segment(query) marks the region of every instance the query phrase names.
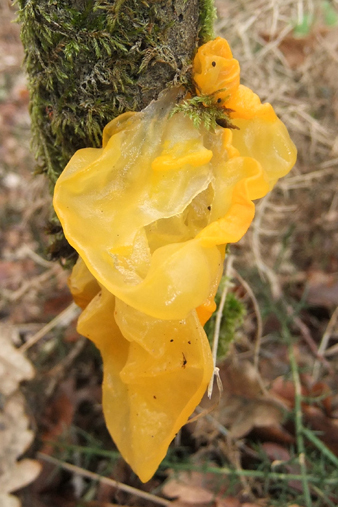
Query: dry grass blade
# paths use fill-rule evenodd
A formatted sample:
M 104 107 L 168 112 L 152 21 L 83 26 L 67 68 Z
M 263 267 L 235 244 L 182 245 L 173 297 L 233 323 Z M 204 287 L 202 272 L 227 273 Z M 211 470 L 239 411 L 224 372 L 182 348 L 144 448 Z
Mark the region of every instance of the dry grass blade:
M 333 313 L 330 319 L 322 338 L 320 345 L 318 349 L 318 357 L 323 358 L 333 331 L 336 325 L 338 318 L 338 306 Z M 317 359 L 314 365 L 313 370 L 313 378 L 315 383 L 319 379 L 320 369 L 321 364 L 319 360 Z
M 54 458 L 42 453 L 37 453 L 38 458 L 70 472 L 81 476 L 110 486 L 130 494 L 159 505 L 166 506 L 170 505 L 171 502 L 155 495 L 151 494 L 128 485 L 119 482 L 109 478 L 101 476 L 98 474 L 91 472 L 79 467 Z
M 223 312 L 227 293 L 230 285 L 229 278 L 231 275 L 232 266 L 233 262 L 233 258 L 230 254 L 226 260 L 225 279 L 224 289 L 223 289 L 220 302 L 216 314 L 215 328 L 214 332 L 212 350 L 213 361 L 214 367 L 214 371 L 211 379 L 209 383 L 207 391 L 208 395 L 209 400 L 212 396 L 214 379 L 215 378 L 219 379 L 218 372 L 216 365 L 219 339 L 222 317 L 223 319 Z M 220 383 L 218 383 L 220 390 L 222 389 Z
M 257 322 L 256 336 L 254 356 L 254 366 L 258 369 L 259 354 L 261 345 L 262 335 L 263 328 L 261 315 L 259 305 L 255 295 L 249 284 L 248 284 L 238 272 L 237 270 L 233 269 L 234 274 L 235 276 L 244 288 L 250 297 L 251 298 L 255 313 Z
M 69 306 L 47 324 L 30 338 L 27 342 L 20 347 L 20 352 L 24 352 L 28 349 L 35 344 L 54 328 L 60 325 L 64 324 L 64 322 L 69 322 L 76 318 L 80 311 L 76 304 L 73 301 Z
M 60 271 L 60 266 L 54 265 L 43 273 L 23 283 L 20 288 L 15 291 L 11 292 L 7 290 L 3 292 L 5 296 L 11 303 L 18 301 L 21 297 L 22 298 L 24 294 L 34 287 L 40 287 Z

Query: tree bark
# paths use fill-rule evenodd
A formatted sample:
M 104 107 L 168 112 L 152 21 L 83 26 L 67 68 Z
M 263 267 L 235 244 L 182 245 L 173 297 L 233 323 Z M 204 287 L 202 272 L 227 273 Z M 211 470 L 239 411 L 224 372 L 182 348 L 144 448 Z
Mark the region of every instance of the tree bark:
M 189 78 L 189 69 L 197 46 L 212 38 L 212 27 L 214 15 L 213 0 L 19 0 L 19 20 L 22 24 L 21 35 L 25 51 L 25 60 L 30 92 L 30 109 L 32 124 L 32 142 L 34 153 L 38 161 L 37 172 L 47 174 L 52 190 L 56 180 L 75 151 L 84 147 L 100 147 L 103 127 L 116 116 L 126 111 L 140 111 L 165 88 L 173 83 L 185 83 Z
M 103 126 L 116 116 L 126 111 L 137 111 L 143 108 L 167 86 L 174 82 L 184 82 L 187 77 L 187 70 L 198 45 L 211 37 L 210 28 L 213 9 L 211 0 L 20 0 L 19 19 L 22 23 L 22 39 L 25 50 L 25 63 L 28 74 L 31 99 L 30 109 L 32 120 L 33 145 L 39 162 L 40 172 L 46 172 L 53 184 L 74 152 L 79 148 L 91 146 L 100 146 Z

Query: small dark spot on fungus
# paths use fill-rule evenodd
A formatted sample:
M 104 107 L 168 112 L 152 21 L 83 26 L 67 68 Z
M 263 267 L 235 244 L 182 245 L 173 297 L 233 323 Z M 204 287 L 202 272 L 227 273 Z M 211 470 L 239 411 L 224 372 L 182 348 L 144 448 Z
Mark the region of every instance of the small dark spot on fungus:
M 173 342 L 175 340 L 171 339 L 170 342 Z
M 211 210 L 211 206 L 210 205 L 206 208 L 210 211 Z
M 191 344 L 191 341 L 188 341 L 188 344 Z
M 214 67 L 216 66 L 216 62 L 214 60 L 212 63 L 213 68 Z
M 158 398 L 154 395 L 153 398 L 156 399 Z
M 187 363 L 187 360 L 183 352 L 182 354 L 183 358 L 182 366 L 184 369 Z
M 220 99 L 219 97 L 217 100 L 217 103 L 221 103 L 222 101 L 221 97 Z

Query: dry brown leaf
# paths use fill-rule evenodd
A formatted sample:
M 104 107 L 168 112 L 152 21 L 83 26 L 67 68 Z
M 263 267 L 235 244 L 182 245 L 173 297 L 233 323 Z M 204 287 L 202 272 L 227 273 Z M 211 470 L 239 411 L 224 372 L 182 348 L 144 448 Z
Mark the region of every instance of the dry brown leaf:
M 273 462 L 279 461 L 277 462 L 284 461 L 282 462 L 288 461 L 292 458 L 291 457 L 289 450 L 286 448 L 277 443 L 271 442 L 265 442 L 261 445 L 270 460 Z
M 38 461 L 29 459 L 23 459 L 17 462 L 0 477 L 0 489 L 10 492 L 16 491 L 26 486 L 32 482 L 39 474 L 41 470 L 41 465 Z
M 28 419 L 25 413 L 24 403 L 25 403 L 23 395 L 19 392 L 17 392 L 7 400 L 3 409 L 0 413 L 0 464 L 4 461 L 16 461 L 17 457 L 24 453 L 32 442 L 34 437 L 34 433 L 28 429 L 29 423 Z
M 277 45 L 282 52 L 291 68 L 294 69 L 298 67 L 303 64 L 310 53 L 311 53 L 318 42 L 317 35 L 316 33 L 311 33 L 310 35 L 300 38 L 296 38 L 293 36 L 288 36 L 284 37 L 282 41 Z M 271 40 L 268 34 L 261 34 L 266 41 L 270 42 Z
M 3 398 L 3 403 L 0 413 L 0 503 L 1 507 L 17 507 L 21 505 L 20 500 L 9 494 L 27 485 L 37 477 L 42 467 L 37 461 L 28 459 L 18 460 L 31 444 L 34 438 L 34 433 L 29 428 L 29 421 L 25 411 L 25 398 L 18 389 L 21 380 L 28 380 L 34 377 L 34 369 L 29 360 L 22 355 L 13 345 L 16 336 L 15 327 L 8 325 L 0 325 L 0 392 Z
M 330 274 L 320 271 L 316 271 L 312 270 L 308 275 L 307 286 L 307 294 L 306 298 L 307 302 L 311 305 L 322 306 L 331 308 L 338 305 L 338 277 L 336 273 Z
M 196 506 L 197 507 L 215 507 L 215 504 L 210 502 L 204 503 L 192 504 L 192 503 L 179 500 L 175 500 L 171 502 L 170 503 L 170 507 L 194 507 L 195 504 Z
M 21 507 L 21 503 L 18 498 L 12 495 L 0 493 L 0 503 L 1 507 Z
M 36 478 L 42 468 L 38 462 L 31 460 L 16 461 L 25 452 L 32 442 L 35 434 L 29 428 L 29 420 L 25 413 L 25 401 L 23 395 L 18 391 L 7 400 L 3 409 L 0 413 L 0 493 L 9 493 L 27 485 Z
M 12 342 L 15 331 L 13 327 L 7 324 L 0 326 L 0 391 L 4 396 L 8 396 L 14 392 L 18 387 L 20 382 L 24 380 L 31 380 L 34 376 L 34 369 L 31 363 L 14 347 Z
M 214 493 L 208 490 L 203 487 L 204 475 L 198 472 L 192 472 L 190 473 L 184 472 L 179 474 L 179 476 L 168 481 L 162 489 L 163 494 L 170 498 L 176 498 L 180 501 L 190 504 L 197 505 L 210 502 L 214 499 Z
M 97 501 L 93 500 L 95 501 L 87 501 L 81 502 L 81 504 L 77 501 L 72 504 L 71 505 L 75 507 L 129 507 L 131 506 L 113 503 Z
M 241 505 L 240 501 L 236 498 L 232 496 L 231 496 L 224 498 L 215 500 L 217 501 L 215 507 L 241 507 Z
M 225 498 L 224 496 L 228 486 L 226 479 L 219 477 L 212 473 L 190 472 L 181 472 L 172 476 L 172 479 L 167 482 L 162 489 L 163 494 L 170 498 L 176 498 L 169 504 L 175 507 L 227 507 L 220 502 L 230 497 Z
M 279 404 L 272 399 L 268 399 L 262 395 L 257 372 L 253 365 L 247 361 L 227 361 L 221 367 L 220 371 L 224 392 L 221 398 L 217 418 L 221 424 L 230 430 L 230 435 L 234 438 L 240 438 L 246 435 L 254 428 L 278 426 L 282 420 L 284 416 L 283 412 Z
M 257 428 L 269 427 L 280 424 L 283 418 L 283 411 L 273 401 L 261 399 L 248 401 L 248 399 L 244 397 L 230 397 L 228 400 L 228 405 L 220 412 L 220 422 L 225 426 L 230 427 L 230 434 L 232 438 L 241 438 L 248 434 L 252 429 Z

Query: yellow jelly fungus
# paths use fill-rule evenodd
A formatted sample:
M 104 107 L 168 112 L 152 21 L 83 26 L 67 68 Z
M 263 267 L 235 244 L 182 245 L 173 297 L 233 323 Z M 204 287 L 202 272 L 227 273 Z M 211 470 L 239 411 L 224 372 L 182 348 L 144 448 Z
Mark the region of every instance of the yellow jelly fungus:
M 86 148 L 75 153 L 57 182 L 54 195 L 54 206 L 69 242 L 80 255 L 68 282 L 75 301 L 84 310 L 79 320 L 78 331 L 92 340 L 100 350 L 104 365 L 103 408 L 108 428 L 122 455 L 143 481 L 149 480 L 165 455 L 169 443 L 200 401 L 213 372 L 213 362 L 203 326 L 215 309 L 214 297 L 221 277 L 226 244 L 238 241 L 246 232 L 254 216 L 254 200 L 263 197 L 295 164 L 296 150 L 283 123 L 277 118 L 270 104 L 263 104 L 251 90 L 239 84 L 239 66 L 225 40 L 219 38 L 200 47 L 194 61 L 194 78 L 200 94 L 214 94 L 216 101 L 220 89 L 221 107 L 232 109 L 231 121 L 239 130 L 219 127 L 209 132 L 203 124 L 198 128 L 181 112 L 171 114 L 182 95 L 182 88 L 173 88 L 162 93 L 160 97 L 139 113 L 126 113 L 113 120 L 104 128 L 102 149 Z
M 240 77 L 240 67 L 238 61 L 233 58 L 231 50 L 228 43 L 225 39 L 219 37 L 203 45 L 199 48 L 194 60 L 194 72 L 193 77 L 199 92 L 206 95 L 212 94 L 219 91 L 216 95 L 216 99 L 224 100 L 230 98 L 237 89 L 239 85 Z
M 169 444 L 193 411 L 201 399 L 211 375 L 213 368 L 208 340 L 194 310 L 181 320 L 159 320 L 141 313 L 122 302 L 104 288 L 99 292 L 79 318 L 78 331 L 92 340 L 101 351 L 104 368 L 103 393 L 103 403 L 107 425 L 122 455 L 143 481 L 149 480 L 166 454 Z M 74 284 L 78 283 L 76 274 L 71 277 Z M 78 264 L 85 265 L 80 258 Z
M 219 37 L 211 41 L 200 47 L 195 57 L 193 67 L 193 77 L 197 87 L 197 93 L 205 95 L 214 94 L 216 100 L 221 101 L 222 106 L 234 110 L 230 114 L 231 118 L 235 118 L 250 119 L 256 117 L 264 117 L 264 119 L 274 121 L 276 117 L 271 104 L 262 104 L 258 96 L 245 86 L 240 84 L 240 67 L 238 61 L 233 58 L 231 50 L 226 40 Z

